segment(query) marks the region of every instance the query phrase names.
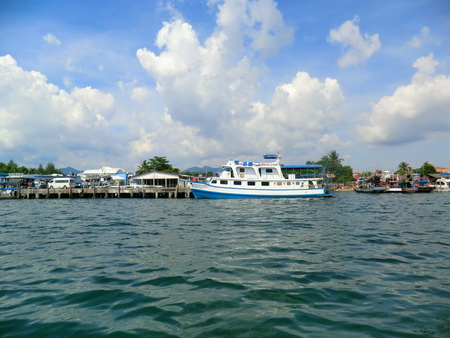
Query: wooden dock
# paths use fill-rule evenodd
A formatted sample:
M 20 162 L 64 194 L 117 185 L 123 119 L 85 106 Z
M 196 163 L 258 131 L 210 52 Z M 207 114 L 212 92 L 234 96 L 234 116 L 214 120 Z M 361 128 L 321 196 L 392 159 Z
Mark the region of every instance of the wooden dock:
M 64 198 L 191 198 L 192 195 L 189 187 L 174 187 L 170 188 L 158 187 L 125 187 L 117 186 L 115 187 L 103 187 L 81 188 L 51 189 L 18 189 L 15 193 L 15 198 L 24 199 L 36 199 L 55 198 L 59 199 Z

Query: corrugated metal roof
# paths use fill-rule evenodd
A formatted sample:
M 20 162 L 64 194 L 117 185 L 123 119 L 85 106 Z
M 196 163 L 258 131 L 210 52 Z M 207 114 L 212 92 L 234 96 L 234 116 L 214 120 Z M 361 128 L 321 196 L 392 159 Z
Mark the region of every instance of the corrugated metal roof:
M 142 174 L 131 178 L 134 180 L 135 179 L 179 179 L 179 176 L 175 174 L 167 173 L 163 172 L 159 172 L 155 171 L 156 172 L 151 172 Z

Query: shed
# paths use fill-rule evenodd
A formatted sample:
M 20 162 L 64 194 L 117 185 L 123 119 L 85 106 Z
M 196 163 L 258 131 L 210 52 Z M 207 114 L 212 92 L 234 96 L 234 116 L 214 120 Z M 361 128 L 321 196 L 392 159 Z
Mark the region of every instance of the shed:
M 163 172 L 154 171 L 152 172 L 146 173 L 133 177 L 132 180 L 133 184 L 146 185 L 155 186 L 159 186 L 168 188 L 171 187 L 175 187 L 179 185 L 179 175 Z

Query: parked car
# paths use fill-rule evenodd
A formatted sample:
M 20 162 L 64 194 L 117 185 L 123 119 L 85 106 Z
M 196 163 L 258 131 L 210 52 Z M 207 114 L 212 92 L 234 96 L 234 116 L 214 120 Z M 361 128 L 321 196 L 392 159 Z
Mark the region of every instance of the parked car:
M 66 188 L 75 188 L 75 180 L 72 178 L 54 178 L 56 179 L 52 179 L 48 184 L 48 187 L 51 189 Z

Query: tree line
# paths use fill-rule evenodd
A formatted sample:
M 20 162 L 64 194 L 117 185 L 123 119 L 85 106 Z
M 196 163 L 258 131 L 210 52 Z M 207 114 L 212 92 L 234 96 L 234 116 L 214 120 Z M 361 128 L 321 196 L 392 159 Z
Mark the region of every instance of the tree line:
M 354 180 L 353 175 L 353 169 L 349 165 L 345 166 L 342 164 L 343 160 L 337 152 L 336 150 L 331 150 L 328 154 L 323 156 L 320 160 L 315 162 L 311 161 L 308 161 L 307 164 L 319 164 L 326 167 L 326 172 L 335 176 L 332 182 L 339 183 L 344 183 L 349 182 Z M 422 176 L 426 176 L 432 174 L 437 173 L 436 168 L 431 164 L 427 160 L 421 167 L 414 169 L 406 162 L 401 162 L 399 165 L 395 174 L 404 175 L 411 175 L 414 173 L 418 174 Z M 364 172 L 359 174 L 361 175 L 359 176 L 366 177 L 373 175 L 373 172 Z M 377 170 L 374 172 L 381 172 L 381 170 Z
M 60 174 L 64 174 L 60 170 L 56 169 L 55 165 L 50 161 L 45 167 L 41 164 L 36 168 L 28 168 L 24 166 L 20 166 L 11 159 L 8 163 L 0 162 L 0 173 L 15 173 L 30 174 L 43 175 Z

